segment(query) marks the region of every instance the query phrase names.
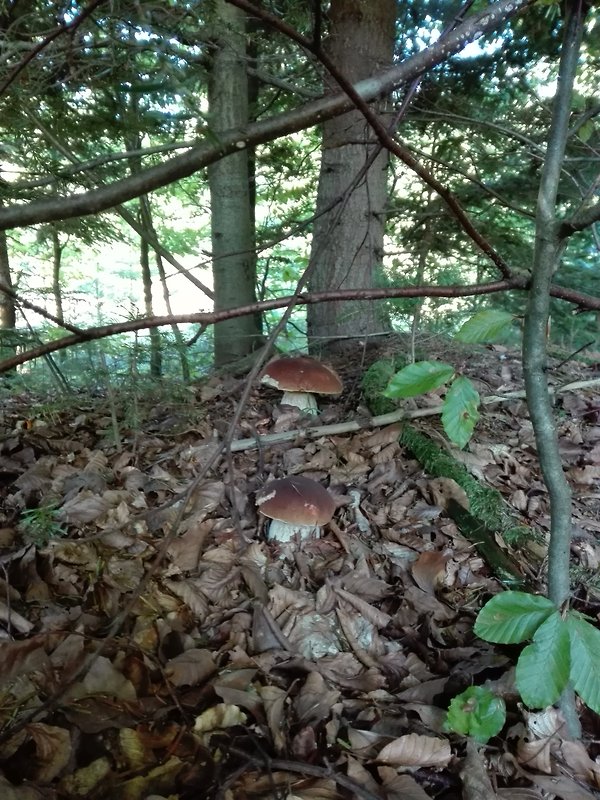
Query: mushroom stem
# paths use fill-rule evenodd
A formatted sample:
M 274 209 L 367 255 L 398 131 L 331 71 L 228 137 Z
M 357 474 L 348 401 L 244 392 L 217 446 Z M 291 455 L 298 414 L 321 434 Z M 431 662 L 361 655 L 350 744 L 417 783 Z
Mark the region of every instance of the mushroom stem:
M 272 520 L 269 526 L 267 537 L 269 541 L 277 541 L 281 543 L 286 543 L 295 539 L 299 543 L 307 540 L 320 538 L 321 534 L 321 527 L 312 525 L 303 525 L 284 522 L 281 520 Z
M 315 398 L 313 394 L 305 392 L 299 392 L 285 391 L 282 398 L 281 403 L 296 407 L 305 412 L 311 414 L 318 414 L 318 406 Z

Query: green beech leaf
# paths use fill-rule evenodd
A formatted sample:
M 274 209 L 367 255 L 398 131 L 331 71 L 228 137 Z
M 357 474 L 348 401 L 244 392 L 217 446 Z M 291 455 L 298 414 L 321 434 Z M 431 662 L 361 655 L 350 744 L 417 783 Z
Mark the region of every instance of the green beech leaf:
M 450 365 L 443 362 L 423 361 L 408 365 L 392 376 L 384 393 L 384 397 L 395 398 L 410 397 L 425 393 L 437 388 L 450 380 L 454 373 L 454 368 Z
M 491 598 L 479 612 L 474 627 L 475 634 L 485 640 L 497 643 L 516 643 L 531 639 L 536 630 L 556 609 L 552 601 L 545 597 L 524 592 L 514 591 L 506 591 Z
M 506 717 L 505 705 L 503 699 L 495 695 L 487 688 L 480 686 L 472 686 L 451 700 L 444 727 L 459 734 L 472 736 L 477 742 L 485 743 L 500 731 L 504 725 Z
M 475 425 L 479 417 L 478 409 L 480 398 L 471 380 L 462 375 L 454 380 L 446 395 L 441 419 L 445 431 L 451 441 L 461 448 L 465 446 L 471 437 Z
M 524 648 L 519 657 L 516 668 L 516 685 L 525 703 L 531 708 L 543 708 L 556 702 L 567 685 L 571 664 L 569 630 L 559 611 L 555 610 L 538 628 L 533 636 L 533 643 Z
M 493 342 L 497 341 L 505 335 L 514 318 L 512 314 L 503 311 L 486 310 L 477 313 L 463 324 L 454 337 L 460 341 L 467 343 L 476 343 Z
M 570 612 L 565 620 L 570 634 L 571 662 L 570 680 L 575 690 L 588 707 L 600 714 L 600 631 L 576 612 Z

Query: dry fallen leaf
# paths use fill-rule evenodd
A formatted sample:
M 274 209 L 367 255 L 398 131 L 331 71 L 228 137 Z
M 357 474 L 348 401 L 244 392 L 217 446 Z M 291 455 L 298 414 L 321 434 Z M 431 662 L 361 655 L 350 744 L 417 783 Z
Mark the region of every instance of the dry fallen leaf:
M 199 733 L 204 733 L 220 729 L 224 729 L 238 725 L 242 725 L 246 723 L 247 717 L 238 706 L 222 703 L 220 703 L 208 709 L 196 718 L 193 727 L 194 732 Z
M 70 733 L 66 729 L 41 723 L 31 723 L 26 726 L 26 731 L 34 742 L 35 752 L 32 764 L 34 772 L 28 776 L 30 780 L 46 785 L 51 783 L 65 768 L 69 762 L 72 750 Z
M 394 769 L 390 767 L 381 766 L 377 768 L 382 781 L 382 785 L 386 793 L 386 800 L 431 800 L 431 798 L 412 776 L 405 774 L 400 774 Z M 480 800 L 484 800 L 483 796 Z
M 213 654 L 209 650 L 193 648 L 185 651 L 177 656 L 167 661 L 164 668 L 166 676 L 174 686 L 193 686 L 201 684 L 216 672 L 217 668 L 213 658 Z
M 412 575 L 419 588 L 426 592 L 433 594 L 438 587 L 442 584 L 446 573 L 446 565 L 450 556 L 436 551 L 424 551 L 411 566 Z
M 447 766 L 451 757 L 450 745 L 448 740 L 414 734 L 407 734 L 396 739 L 384 747 L 377 756 L 378 762 L 400 767 L 440 767 Z
M 339 690 L 329 688 L 321 674 L 317 672 L 310 672 L 306 678 L 303 685 L 295 699 L 293 704 L 297 717 L 301 724 L 314 726 L 319 722 L 329 717 L 332 707 L 338 700 L 340 696 Z

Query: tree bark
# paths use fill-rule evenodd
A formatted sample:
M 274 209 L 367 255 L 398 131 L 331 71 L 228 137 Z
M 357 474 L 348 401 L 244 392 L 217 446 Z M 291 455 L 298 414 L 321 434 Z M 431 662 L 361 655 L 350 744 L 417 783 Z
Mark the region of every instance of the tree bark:
M 183 381 L 188 384 L 191 379 L 191 372 L 187 353 L 186 344 L 178 325 L 173 322 L 171 329 L 174 337 L 175 345 L 180 361 Z M 167 278 L 161 254 L 157 251 L 155 254 L 155 261 L 163 293 L 163 298 L 167 312 L 171 316 L 173 316 L 173 311 L 171 306 L 169 288 L 168 290 Z M 156 233 L 153 228 L 153 234 L 156 235 Z
M 149 255 L 150 247 L 147 238 L 140 237 L 140 263 L 143 285 L 144 303 L 145 313 L 149 316 L 153 315 L 152 278 Z M 160 331 L 149 331 L 150 339 L 150 373 L 153 378 L 160 378 L 162 371 L 162 356 Z M 151 230 L 151 213 L 147 196 L 142 196 L 139 201 L 140 205 L 139 213 L 141 226 L 147 231 Z
M 377 270 L 382 267 L 386 201 L 388 153 L 380 149 L 379 142 L 359 111 L 355 110 L 343 116 L 326 121 L 323 127 L 321 166 L 311 256 L 310 291 L 319 291 L 342 288 L 366 288 L 375 285 Z M 396 0 L 332 0 L 329 14 L 331 27 L 327 53 L 340 72 L 353 84 L 390 66 L 393 56 L 396 10 Z M 347 340 L 387 331 L 390 327 L 379 306 L 374 301 L 356 301 L 349 303 L 329 303 L 308 308 L 308 332 L 311 349 L 318 352 L 322 344 L 333 350 Z
M 62 256 L 63 248 L 61 244 L 58 231 L 53 224 L 51 227 L 51 238 L 53 254 L 53 275 L 52 286 L 55 308 L 55 315 L 58 320 L 64 321 L 64 313 L 62 301 L 61 276 Z
M 570 548 L 572 533 L 572 492 L 565 473 L 560 449 L 555 415 L 547 377 L 547 335 L 553 275 L 560 267 L 565 243 L 560 237 L 560 223 L 558 217 L 558 195 L 567 141 L 576 75 L 587 6 L 580 0 L 571 0 L 565 4 L 565 20 L 557 89 L 553 104 L 552 124 L 548 136 L 548 144 L 541 177 L 536 214 L 536 230 L 531 279 L 523 336 L 523 369 L 528 409 L 531 417 L 541 470 L 549 494 L 551 523 L 548 557 L 548 596 L 560 610 L 570 601 Z M 569 685 L 562 695 L 560 706 L 571 736 L 578 739 L 582 734 L 573 691 Z
M 7 294 L 0 292 L 0 330 L 14 330 L 16 322 L 16 314 L 14 298 Z M 7 236 L 5 231 L 0 231 L 0 282 L 12 289 L 10 265 L 7 242 Z
M 256 257 L 253 200 L 251 184 L 249 149 L 244 143 L 238 153 L 230 154 L 208 169 L 211 204 L 211 228 L 215 311 L 256 302 Z M 248 84 L 246 54 L 246 20 L 243 12 L 221 0 L 217 0 L 215 7 L 215 49 L 212 60 L 209 93 L 210 124 L 213 131 L 222 131 L 234 128 L 244 128 L 248 122 Z M 219 323 L 214 328 L 214 357 L 216 366 L 222 366 L 251 353 L 262 341 L 261 315 L 252 315 Z

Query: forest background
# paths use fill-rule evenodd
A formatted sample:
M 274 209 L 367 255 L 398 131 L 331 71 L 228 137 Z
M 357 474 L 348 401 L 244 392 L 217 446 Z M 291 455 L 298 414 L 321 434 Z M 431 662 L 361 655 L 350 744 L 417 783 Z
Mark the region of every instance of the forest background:
M 343 0 L 252 4 L 246 0 L 190 2 L 12 0 L 0 3 L 0 105 L 2 113 L 0 204 L 0 372 L 10 376 L 2 386 L 11 402 L 20 389 L 105 392 L 115 409 L 114 388 L 174 386 L 232 365 L 245 376 L 243 393 L 217 446 L 227 451 L 232 525 L 245 545 L 243 525 L 256 536 L 256 515 L 235 512 L 240 481 L 249 479 L 248 498 L 262 479 L 253 455 L 236 476 L 230 448 L 244 407 L 260 416 L 248 401 L 261 366 L 275 348 L 344 359 L 396 331 L 410 358 L 427 352 L 428 335 L 451 336 L 478 318 L 477 342 L 494 339 L 500 333 L 521 352 L 528 413 L 549 501 L 548 599 L 541 600 L 555 629 L 552 695 L 531 706 L 560 702 L 573 738 L 582 733 L 571 685 L 596 713 L 600 707 L 600 682 L 595 669 L 581 690 L 577 680 L 582 650 L 597 665 L 600 634 L 593 625 L 580 637 L 578 611 L 565 611 L 571 599 L 571 497 L 547 386 L 547 347 L 565 363 L 581 351 L 596 358 L 599 309 L 600 127 L 598 5 L 577 0 L 562 3 L 515 0 L 449 2 Z M 59 522 L 65 509 L 39 505 L 37 472 L 29 496 L 13 499 L 14 507 Z M 548 660 L 533 638 L 532 684 Z M 172 526 L 153 568 L 158 569 L 178 523 Z M 8 448 L 14 431 L 28 434 L 27 419 L 7 434 Z M 115 411 L 112 420 L 117 448 L 121 443 Z M 474 424 L 465 406 L 456 416 Z M 98 520 L 96 505 L 86 522 Z
M 142 374 L 189 378 L 252 353 L 287 313 L 275 344 L 283 350 L 313 349 L 401 329 L 452 333 L 476 310 L 492 306 L 523 316 L 533 255 L 537 195 L 546 150 L 563 30 L 564 8 L 554 3 L 449 3 L 340 0 L 256 8 L 244 1 L 69 3 L 16 0 L 2 4 L 1 106 L 3 111 L 0 259 L 2 350 L 5 369 L 28 360 L 28 351 L 46 356 L 21 368 L 21 375 L 75 386 Z M 598 166 L 597 9 L 583 7 L 580 53 L 557 203 L 562 220 L 560 270 L 553 276 L 552 341 L 571 351 L 597 339 Z M 78 341 L 85 343 L 54 360 L 49 352 Z

